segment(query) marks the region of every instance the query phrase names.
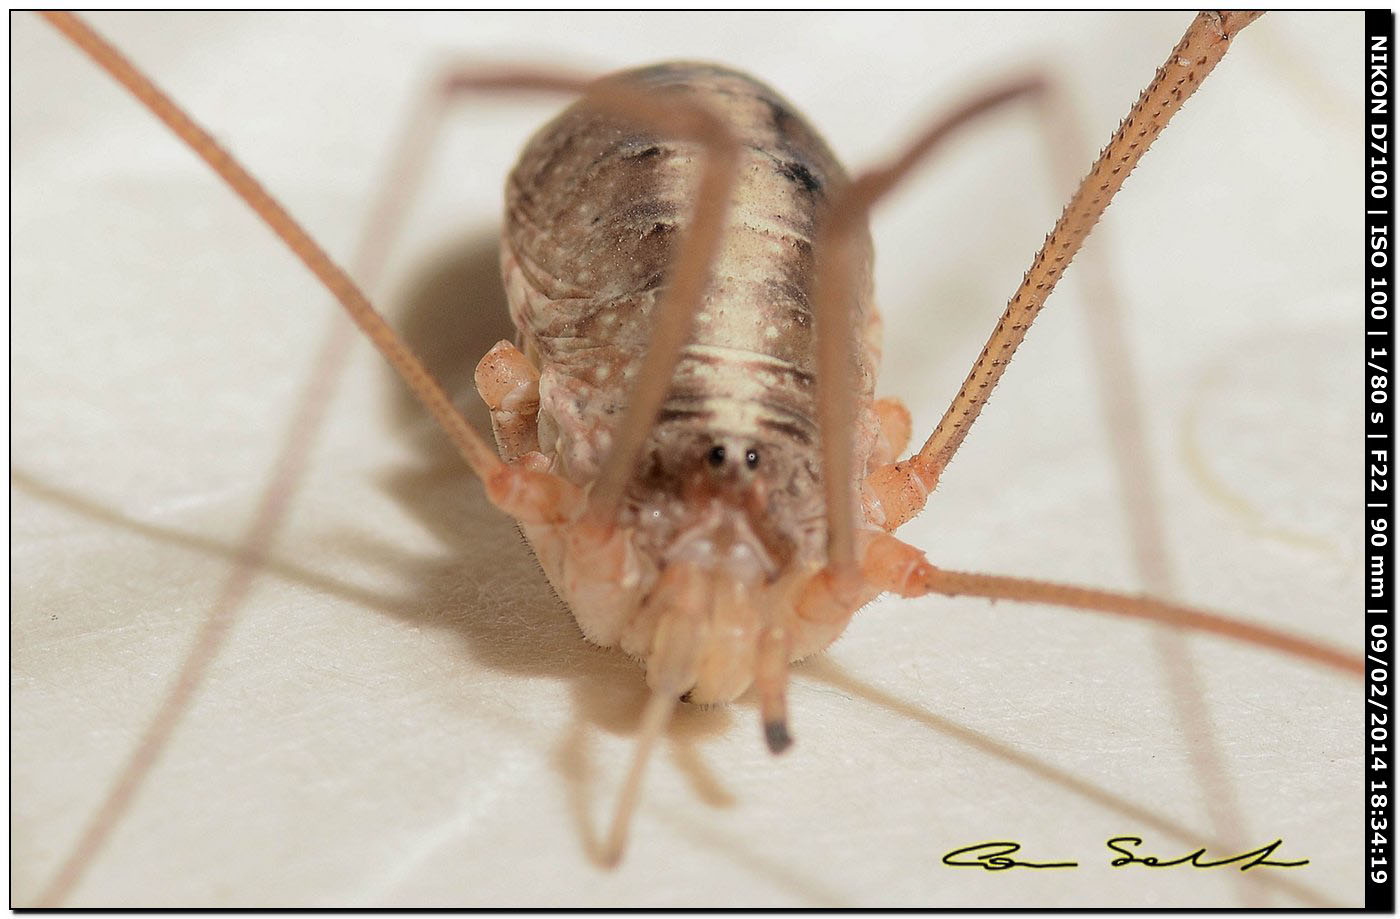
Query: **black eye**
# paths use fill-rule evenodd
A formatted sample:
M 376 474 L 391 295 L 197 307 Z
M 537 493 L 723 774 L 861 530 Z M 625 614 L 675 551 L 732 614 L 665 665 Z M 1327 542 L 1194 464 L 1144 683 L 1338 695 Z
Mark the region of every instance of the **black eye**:
M 749 469 L 755 469 L 759 463 L 759 453 L 754 449 L 749 449 L 745 455 L 745 460 L 746 464 Z
M 723 445 L 714 445 L 709 452 L 707 458 L 710 465 L 717 468 L 723 465 L 726 459 L 726 451 Z

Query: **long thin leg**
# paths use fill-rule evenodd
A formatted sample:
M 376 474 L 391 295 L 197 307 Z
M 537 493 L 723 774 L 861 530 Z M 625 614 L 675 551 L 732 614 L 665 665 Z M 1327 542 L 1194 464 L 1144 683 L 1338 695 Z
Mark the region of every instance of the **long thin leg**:
M 44 13 L 45 18 L 97 62 L 197 153 L 270 227 L 331 292 L 441 426 L 472 470 L 482 479 L 493 502 L 513 516 L 528 522 L 558 522 L 569 518 L 578 499 L 567 483 L 550 476 L 506 466 L 482 437 L 473 430 L 420 361 L 376 311 L 358 287 L 271 195 L 207 133 L 106 41 L 70 13 Z M 561 88 L 577 88 L 572 82 Z
M 1135 562 L 1144 588 L 1158 596 L 1173 596 L 1174 590 L 1157 508 L 1155 487 L 1144 449 L 1131 364 L 1105 260 L 1097 259 L 1083 265 L 1091 308 L 1090 335 L 1105 413 L 1114 446 L 1113 455 L 1127 509 L 1127 520 Z M 1202 780 L 1213 821 L 1219 832 L 1236 832 L 1241 825 L 1239 811 L 1226 783 L 1209 780 L 1221 774 L 1218 742 L 1203 702 L 1200 682 L 1183 637 L 1176 629 L 1161 629 L 1155 636 L 1158 655 L 1174 691 L 1175 709 L 1197 774 Z M 931 477 L 920 477 L 916 457 L 909 465 L 875 470 L 870 480 L 888 527 L 896 526 L 921 508 L 942 467 Z M 1037 100 L 1056 176 L 1072 183 L 1080 143 L 1072 113 L 1053 92 Z M 992 379 L 973 393 L 983 401 L 996 379 Z M 999 351 L 989 342 L 979 363 Z M 1053 274 L 1039 302 L 1048 295 L 1054 280 Z M 953 418 L 955 405 L 944 418 L 943 425 Z M 970 391 L 971 375 L 959 398 Z M 1052 234 L 1045 247 L 1049 248 L 1056 237 Z M 1023 293 L 1033 280 L 1028 276 Z M 1107 162 L 1108 150 L 1099 164 Z
M 1321 645 L 1287 633 L 1153 598 L 1011 577 L 934 569 L 929 574 L 924 586 L 928 592 L 954 596 L 973 596 L 1050 604 L 1164 623 L 1180 628 L 1211 633 L 1307 660 L 1359 678 L 1364 671 L 1365 661 L 1359 656 Z
M 310 452 L 353 342 L 351 327 L 343 318 L 334 319 L 313 364 L 284 441 L 250 525 L 234 551 L 233 564 L 163 700 L 78 839 L 35 902 L 41 905 L 61 905 L 101 850 L 112 828 L 119 822 L 189 706 L 236 621 L 240 607 L 260 570 L 265 569 L 266 556 L 306 469 Z M 355 275 L 371 287 L 379 274 L 387 239 L 393 235 L 401 216 L 390 182 L 388 192 L 379 194 L 351 261 Z
M 1211 633 L 1292 656 L 1356 676 L 1363 674 L 1365 663 L 1362 657 L 1282 631 L 1187 606 L 1148 597 L 1012 577 L 943 570 L 926 561 L 922 552 L 887 533 L 872 533 L 864 547 L 861 572 L 872 590 L 887 590 L 909 598 L 934 593 L 950 596 L 973 596 L 1053 605 L 1163 623 L 1181 629 Z M 813 576 L 799 604 L 800 615 L 820 620 L 826 612 L 847 614 L 827 577 Z
M 1234 36 L 1260 14 L 1251 12 L 1199 13 L 1091 168 L 1044 243 L 954 400 L 919 453 L 908 460 L 873 472 L 867 482 L 886 510 L 885 528 L 895 529 L 922 510 L 927 497 L 970 429 L 1041 307 L 1124 181 L 1166 124 L 1222 58 Z
M 1196 608 L 1143 596 L 1005 576 L 943 570 L 926 561 L 921 551 L 886 533 L 873 533 L 864 546 L 860 571 L 870 596 L 886 590 L 909 598 L 933 593 L 1047 604 L 1163 623 L 1177 628 L 1214 634 L 1316 663 L 1358 677 L 1365 671 L 1363 657 L 1295 635 Z M 798 599 L 797 610 L 800 617 L 818 622 L 851 616 L 847 594 L 823 571 L 809 579 Z
M 854 533 L 856 517 L 853 444 L 849 432 L 855 428 L 855 386 L 852 344 L 857 340 L 852 309 L 855 249 L 870 209 L 889 192 L 947 138 L 969 122 L 994 109 L 1041 91 L 1044 87 L 1038 79 L 1026 79 L 980 95 L 935 120 L 917 135 L 916 139 L 891 162 L 860 174 L 834 199 L 816 246 L 818 260 L 814 295 L 817 339 L 817 402 L 822 444 L 822 466 L 828 518 L 828 564 L 838 578 L 855 573 Z
M 1108 432 L 1124 522 L 1139 584 L 1152 596 L 1171 598 L 1178 595 L 1177 582 L 1167 543 L 1155 470 L 1146 442 L 1143 407 L 1130 343 L 1124 328 L 1124 307 L 1102 239 L 1098 247 L 1079 255 L 1079 280 L 1084 290 L 1085 324 L 1104 426 Z M 1249 837 L 1247 822 L 1223 764 L 1222 745 L 1206 697 L 1203 682 L 1189 642 L 1178 630 L 1163 626 L 1154 630 L 1154 649 L 1169 687 L 1172 708 L 1216 836 L 1240 842 Z M 1081 120 L 1071 100 L 1063 92 L 1050 92 L 1038 112 L 1056 187 L 1073 188 L 1078 167 L 1089 157 Z M 1255 905 L 1258 892 L 1240 878 L 1238 886 L 1245 899 L 1241 905 Z

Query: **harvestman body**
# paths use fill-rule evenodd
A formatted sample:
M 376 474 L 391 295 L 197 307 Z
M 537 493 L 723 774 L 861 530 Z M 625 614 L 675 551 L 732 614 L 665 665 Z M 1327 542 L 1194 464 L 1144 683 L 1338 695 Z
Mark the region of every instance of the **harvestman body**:
M 695 566 L 697 579 L 713 578 L 713 599 L 686 613 L 684 675 L 648 670 L 652 684 L 678 687 L 696 702 L 730 702 L 751 685 L 762 622 L 763 592 L 792 570 L 817 571 L 824 564 L 826 527 L 817 432 L 816 355 L 811 299 L 814 239 L 832 190 L 848 182 L 826 145 L 776 92 L 743 75 L 708 65 L 656 66 L 620 76 L 627 83 L 684 98 L 720 114 L 741 146 L 734 192 L 704 300 L 620 511 L 620 574 L 579 565 L 560 527 L 525 527 L 547 572 L 590 640 L 646 660 L 670 654 L 658 632 L 671 614 L 652 601 L 661 573 L 679 565 Z M 482 363 L 479 376 L 505 460 L 533 464 L 584 488 L 598 479 L 645 354 L 664 278 L 696 191 L 700 152 L 579 104 L 545 127 L 528 145 L 508 182 L 502 261 L 507 294 L 525 354 L 502 342 Z M 866 331 L 857 355 L 860 415 L 856 430 L 856 467 L 864 471 L 876 440 L 872 401 L 879 325 L 870 303 L 870 243 L 865 236 L 855 319 Z M 792 635 L 788 659 L 800 659 L 831 643 L 845 622 L 812 623 L 784 616 L 771 625 Z
M 1354 657 L 1295 637 L 1165 602 L 1075 587 L 940 570 L 888 533 L 918 513 L 1064 269 L 1142 154 L 1252 16 L 1203 14 L 1193 24 L 1092 169 L 1056 225 L 937 430 L 915 456 L 895 462 L 908 436 L 907 414 L 894 401 L 873 401 L 880 324 L 871 302 L 868 210 L 952 130 L 1001 102 L 1039 94 L 1038 80 L 1008 85 L 939 119 L 891 164 L 848 179 L 818 136 L 775 92 L 743 75 L 704 65 L 662 65 L 595 82 L 529 72 L 456 75 L 445 88 L 582 92 L 582 99 L 532 139 L 510 179 L 502 263 L 520 348 L 501 342 L 478 366 L 477 385 L 491 410 L 500 457 L 456 413 L 444 393 L 344 274 L 247 173 L 113 49 L 71 16 L 50 18 L 194 148 L 264 218 L 338 298 L 444 428 L 497 505 L 518 521 L 588 638 L 643 659 L 653 692 L 603 858 L 619 858 L 647 757 L 678 699 L 724 702 L 756 686 L 770 748 L 786 747 L 786 665 L 831 643 L 860 606 L 880 592 L 963 594 L 1044 602 L 1162 621 L 1253 642 L 1352 673 L 1361 667 Z M 158 720 L 112 796 L 41 900 L 60 901 L 99 846 L 169 728 Z

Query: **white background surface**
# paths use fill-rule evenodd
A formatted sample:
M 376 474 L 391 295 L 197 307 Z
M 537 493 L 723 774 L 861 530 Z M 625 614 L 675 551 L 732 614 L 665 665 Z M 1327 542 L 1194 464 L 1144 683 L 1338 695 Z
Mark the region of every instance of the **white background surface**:
M 1201 693 L 1180 691 L 1181 661 L 1152 629 L 1082 614 L 977 601 L 877 602 L 824 657 L 798 668 L 790 700 L 797 746 L 777 760 L 762 747 L 754 704 L 682 713 L 656 756 L 624 865 L 602 871 L 585 852 L 612 806 L 644 695 L 640 671 L 618 653 L 585 645 L 508 521 L 492 510 L 365 346 L 358 346 L 303 488 L 210 681 L 73 902 L 88 905 L 1359 905 L 1363 878 L 1359 682 L 1207 637 L 1185 642 Z M 194 157 L 36 19 L 13 18 L 13 903 L 25 904 L 58 866 L 161 697 L 231 563 L 330 315 L 328 298 Z M 1095 239 L 1122 280 L 1182 600 L 1355 648 L 1359 634 L 1360 16 L 1274 15 L 1251 27 L 1145 160 Z M 871 162 L 912 131 L 911 117 L 954 103 L 996 75 L 1042 61 L 1063 79 L 1100 145 L 1185 28 L 1190 16 L 622 16 L 97 15 L 96 23 L 239 155 L 335 255 L 348 255 L 395 129 L 435 63 L 446 59 L 555 61 L 605 69 L 676 57 L 719 59 L 771 81 L 805 111 L 849 164 Z M 924 515 L 900 533 L 943 565 L 1137 590 L 1071 269 Z M 930 431 L 1060 207 L 1027 112 L 1006 113 L 968 132 L 877 218 L 878 295 L 887 320 L 885 391 L 914 408 L 916 438 Z M 501 329 L 492 244 L 503 178 L 515 153 L 554 104 L 482 103 L 463 107 L 378 297 L 462 378 Z M 1313 860 L 1300 870 L 1110 869 L 1105 839 L 1141 835 L 1164 858 L 1221 840 L 1249 848 L 1284 838 L 1279 856 Z M 1078 870 L 991 872 L 942 866 L 945 851 L 989 839 L 1022 840 L 1028 859 L 1080 861 Z M 1214 753 L 1185 739 L 1179 713 L 1209 713 Z

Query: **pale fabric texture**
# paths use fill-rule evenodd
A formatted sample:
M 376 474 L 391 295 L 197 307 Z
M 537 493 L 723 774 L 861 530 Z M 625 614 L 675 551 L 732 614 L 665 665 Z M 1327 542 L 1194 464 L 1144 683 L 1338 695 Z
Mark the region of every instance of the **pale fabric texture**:
M 1205 701 L 1185 704 L 1153 630 L 1082 614 L 973 600 L 881 601 L 862 613 L 827 656 L 796 669 L 790 703 L 796 747 L 777 760 L 766 752 L 751 699 L 722 710 L 684 710 L 657 751 L 624 865 L 607 873 L 584 855 L 615 799 L 645 691 L 634 663 L 584 643 L 507 520 L 493 510 L 366 347 L 358 345 L 302 490 L 211 679 L 74 902 L 80 904 L 1223 905 L 1358 904 L 1362 870 L 1360 683 L 1213 638 L 1186 641 Z M 20 905 L 52 874 L 151 714 L 231 563 L 330 315 L 327 296 L 189 153 L 36 19 L 13 18 L 13 880 Z M 1123 285 L 1180 599 L 1355 648 L 1360 634 L 1360 16 L 1271 16 L 1250 28 L 1140 167 L 1096 236 Z M 720 59 L 769 81 L 806 112 L 852 169 L 888 152 L 924 114 L 1027 62 L 1046 61 L 1066 83 L 1100 145 L 1190 20 L 1188 15 L 1035 17 L 612 16 L 99 16 L 96 23 L 226 142 L 337 256 L 350 252 L 392 135 L 434 60 L 559 60 L 606 69 L 670 58 Z M 942 565 L 1138 590 L 1087 350 L 1080 284 L 1072 268 L 925 513 L 900 533 Z M 876 219 L 877 292 L 886 320 L 886 365 L 878 391 L 907 399 L 918 439 L 930 432 L 1066 195 L 1051 185 L 1030 117 L 1014 111 L 971 129 Z M 556 106 L 495 101 L 463 107 L 424 182 L 425 194 L 376 294 L 461 379 L 503 329 L 493 243 L 504 175 L 527 136 Z M 1313 859 L 1298 871 L 1109 868 L 1105 839 L 1136 834 L 1166 858 L 1224 836 L 1248 848 L 1284 838 L 1278 857 Z M 1080 861 L 1078 870 L 986 872 L 940 865 L 944 852 L 989 839 L 1022 840 L 1027 859 Z M 1176 712 L 1208 711 L 1217 753 L 1194 764 Z

